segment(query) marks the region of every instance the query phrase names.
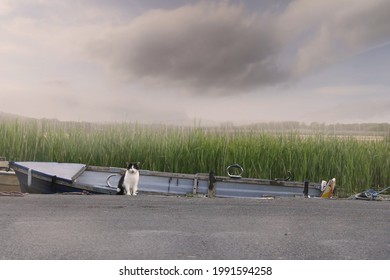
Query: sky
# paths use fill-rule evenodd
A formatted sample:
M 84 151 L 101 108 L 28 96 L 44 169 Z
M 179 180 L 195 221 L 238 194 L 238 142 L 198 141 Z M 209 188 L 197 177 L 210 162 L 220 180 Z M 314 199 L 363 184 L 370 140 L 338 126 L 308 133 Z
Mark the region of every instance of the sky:
M 223 0 L 219 1 L 171 0 L 66 0 L 0 0 L 0 112 L 9 113 L 38 118 L 53 118 L 65 121 L 171 123 L 179 124 L 228 122 L 237 124 L 259 122 L 287 121 L 333 123 L 347 123 L 390 122 L 390 0 Z

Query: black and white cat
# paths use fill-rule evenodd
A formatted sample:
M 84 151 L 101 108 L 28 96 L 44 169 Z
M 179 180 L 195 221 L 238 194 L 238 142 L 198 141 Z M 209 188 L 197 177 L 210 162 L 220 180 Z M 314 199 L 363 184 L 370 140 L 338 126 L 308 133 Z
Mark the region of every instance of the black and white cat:
M 117 189 L 117 195 L 137 195 L 139 179 L 139 163 L 129 163 L 127 167 L 126 171 L 121 177 L 118 184 Z

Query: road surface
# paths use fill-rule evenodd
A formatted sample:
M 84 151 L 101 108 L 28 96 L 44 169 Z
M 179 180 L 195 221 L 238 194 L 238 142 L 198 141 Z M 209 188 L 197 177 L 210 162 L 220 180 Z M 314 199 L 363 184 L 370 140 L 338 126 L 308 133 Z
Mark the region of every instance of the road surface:
M 322 199 L 280 198 L 266 200 L 183 197 L 148 195 L 140 195 L 135 197 L 98 195 L 35 195 L 29 194 L 22 197 L 0 196 L 0 240 L 1 244 L 0 259 L 80 259 L 105 260 L 138 259 L 142 260 L 165 259 L 264 259 L 268 260 L 347 259 L 390 259 L 390 201 L 326 200 Z

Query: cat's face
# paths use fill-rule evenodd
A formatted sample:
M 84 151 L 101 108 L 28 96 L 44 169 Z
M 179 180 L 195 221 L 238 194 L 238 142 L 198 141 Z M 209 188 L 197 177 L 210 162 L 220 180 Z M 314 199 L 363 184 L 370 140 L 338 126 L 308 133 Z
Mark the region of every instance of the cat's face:
M 127 170 L 131 173 L 135 173 L 139 172 L 139 168 L 138 163 L 129 163 L 127 167 Z

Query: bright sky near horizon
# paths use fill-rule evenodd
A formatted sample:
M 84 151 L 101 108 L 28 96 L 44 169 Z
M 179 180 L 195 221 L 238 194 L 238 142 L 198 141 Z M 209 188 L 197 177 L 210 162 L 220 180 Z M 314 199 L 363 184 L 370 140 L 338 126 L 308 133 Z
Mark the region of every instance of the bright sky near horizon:
M 390 122 L 390 1 L 386 0 L 247 0 L 213 1 L 175 0 L 106 0 L 0 0 L 0 111 L 38 118 L 55 118 L 62 120 L 117 122 L 126 121 L 169 123 L 190 123 L 194 120 L 242 123 L 265 121 L 286 121 L 340 123 L 371 122 Z

